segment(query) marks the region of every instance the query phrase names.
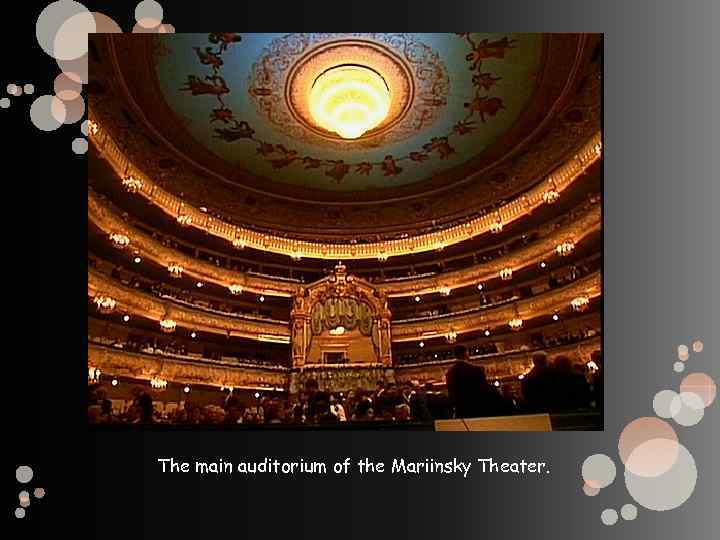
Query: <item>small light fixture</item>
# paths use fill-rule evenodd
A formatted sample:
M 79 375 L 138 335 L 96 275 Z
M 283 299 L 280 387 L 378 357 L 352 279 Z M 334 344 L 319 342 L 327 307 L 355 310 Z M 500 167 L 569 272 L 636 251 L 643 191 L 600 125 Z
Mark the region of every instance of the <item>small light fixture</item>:
M 100 313 L 104 314 L 108 314 L 112 313 L 115 309 L 117 303 L 115 299 L 109 296 L 102 295 L 98 295 L 94 297 L 94 301 Z
M 178 279 L 182 277 L 184 269 L 180 264 L 174 262 L 169 264 L 167 268 L 169 273 L 172 278 L 174 278 Z
M 114 378 L 111 382 L 111 385 L 114 386 L 118 386 L 119 383 L 117 379 Z
M 500 386 L 500 382 L 496 380 L 494 383 L 494 386 L 498 387 Z
M 556 246 L 556 251 L 558 255 L 563 256 L 567 256 L 571 254 L 575 248 L 575 242 L 571 240 L 567 240 Z
M 589 304 L 589 299 L 585 296 L 581 296 L 576 298 L 571 301 L 571 306 L 574 311 L 579 312 L 583 312 L 588 308 Z
M 178 215 L 176 219 L 179 224 L 184 227 L 190 226 L 192 223 L 192 215 L 182 213 Z
M 134 259 L 134 263 L 137 264 L 139 264 L 141 261 L 141 257 L 137 256 Z
M 483 284 L 481 283 L 480 282 L 477 286 L 477 290 L 482 291 L 483 289 Z
M 229 284 L 228 288 L 231 294 L 235 295 L 239 295 L 243 292 L 243 288 L 241 285 L 237 284 Z
M 177 324 L 174 320 L 167 318 L 160 320 L 160 324 L 161 330 L 165 333 L 172 333 L 175 331 Z
M 523 320 L 518 317 L 511 319 L 508 324 L 512 331 L 519 331 L 523 324 Z
M 265 297 L 262 295 L 260 295 L 258 299 L 261 303 L 265 301 Z
M 559 320 L 559 316 L 556 312 L 552 317 L 554 321 L 558 321 Z
M 190 392 L 190 388 L 189 386 L 185 386 L 183 390 L 186 394 Z
M 486 329 L 484 333 L 484 334 L 486 337 L 490 336 L 491 333 L 489 329 Z
M 254 395 L 255 398 L 258 399 L 260 398 L 260 394 L 259 392 L 255 392 Z
M 424 341 L 420 341 L 419 343 L 419 347 L 422 348 L 425 346 Z
M 132 175 L 127 175 L 129 176 L 124 177 L 122 181 L 123 186 L 128 192 L 132 193 L 136 193 L 141 190 L 143 186 L 143 182 L 138 178 Z
M 203 282 L 199 281 L 196 283 L 196 287 L 198 288 L 202 288 L 204 286 Z
M 451 292 L 451 288 L 448 286 L 441 286 L 438 291 L 443 296 L 449 296 Z
M 130 318 L 131 317 L 127 314 L 126 313 L 123 317 L 123 321 L 125 322 L 129 322 Z
M 416 295 L 414 298 L 415 303 L 416 302 L 420 302 L 421 301 L 421 297 Z
M 112 243 L 114 247 L 121 250 L 127 248 L 130 242 L 130 240 L 128 236 L 124 234 L 120 233 L 110 233 L 109 238 Z
M 501 279 L 502 280 L 506 281 L 511 280 L 513 275 L 513 271 L 512 268 L 507 267 L 502 269 L 501 268 L 499 275 Z
M 548 265 L 546 265 L 545 261 L 543 261 L 540 263 L 540 267 L 544 269 Z
M 197 337 L 197 333 L 194 331 L 192 332 L 191 333 L 191 338 L 193 338 L 193 339 Z

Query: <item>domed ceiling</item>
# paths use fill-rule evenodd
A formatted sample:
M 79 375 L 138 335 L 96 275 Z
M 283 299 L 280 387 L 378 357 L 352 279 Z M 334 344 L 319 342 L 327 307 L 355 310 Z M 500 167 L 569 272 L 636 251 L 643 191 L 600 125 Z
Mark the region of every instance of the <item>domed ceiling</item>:
M 178 114 L 188 132 L 211 152 L 254 177 L 307 188 L 336 191 L 366 191 L 408 185 L 456 167 L 487 149 L 514 125 L 536 89 L 542 50 L 542 35 L 494 34 L 481 35 L 429 34 L 244 34 L 226 38 L 203 34 L 188 34 L 161 39 L 156 67 L 159 86 L 168 105 Z M 304 112 L 305 88 L 328 67 L 352 63 L 371 66 L 390 81 L 392 99 L 397 109 L 393 124 L 354 140 L 341 139 L 316 127 Z
M 100 85 L 90 89 L 90 111 L 122 146 L 125 157 L 162 187 L 195 207 L 207 207 L 235 222 L 301 235 L 377 234 L 405 229 L 410 225 L 429 227 L 461 219 L 519 195 L 539 182 L 600 130 L 600 86 L 594 76 L 589 85 L 580 82 L 599 70 L 590 57 L 598 36 L 582 34 L 455 33 L 353 34 L 210 33 L 206 34 L 114 35 L 94 38 L 94 46 L 104 60 L 90 67 Z M 348 65 L 361 66 L 380 75 L 390 94 L 390 109 L 382 122 L 356 139 L 344 139 L 316 122 L 307 99 L 314 84 L 329 68 Z

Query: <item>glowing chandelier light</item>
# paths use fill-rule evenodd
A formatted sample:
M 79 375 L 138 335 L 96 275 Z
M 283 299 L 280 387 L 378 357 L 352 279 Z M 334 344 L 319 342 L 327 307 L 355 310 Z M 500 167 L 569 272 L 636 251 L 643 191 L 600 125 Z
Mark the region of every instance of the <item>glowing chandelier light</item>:
M 179 214 L 176 219 L 178 223 L 182 226 L 188 226 L 192 224 L 192 216 L 188 214 Z
M 171 277 L 176 278 L 181 278 L 183 273 L 184 269 L 180 264 L 176 263 L 170 263 L 168 266 L 168 271 Z
M 389 88 L 381 75 L 369 68 L 357 65 L 342 65 L 325 70 L 315 81 L 309 94 L 309 106 L 312 117 L 324 129 L 338 134 L 345 139 L 355 139 L 381 124 L 388 114 L 391 105 Z
M 508 324 L 511 329 L 511 330 L 516 331 L 520 330 L 523 324 L 523 320 L 518 317 L 514 317 L 516 318 L 511 319 Z
M 143 186 L 143 182 L 139 179 L 131 175 L 125 176 L 122 181 L 122 184 L 128 192 L 132 193 L 136 193 L 141 190 Z
M 496 234 L 500 233 L 503 229 L 503 224 L 498 217 L 498 220 L 494 222 L 490 225 L 489 229 L 491 233 Z
M 586 296 L 581 296 L 576 298 L 571 301 L 571 306 L 574 311 L 579 312 L 583 312 L 588 308 L 589 304 L 589 300 Z
M 130 240 L 128 236 L 121 233 L 110 233 L 109 238 L 115 248 L 120 249 L 124 249 L 128 247 Z
M 455 343 L 457 339 L 457 334 L 458 333 L 453 330 L 448 331 L 445 336 L 448 343 L 451 344 Z
M 116 305 L 116 300 L 111 297 L 102 295 L 98 295 L 94 297 L 94 302 L 100 312 L 104 314 L 108 314 L 112 313 L 115 309 Z
M 552 204 L 558 200 L 560 196 L 559 192 L 553 188 L 554 189 L 550 189 L 543 194 L 543 199 L 546 204 Z
M 244 249 L 246 245 L 245 241 L 239 237 L 235 237 L 232 241 L 232 246 L 237 249 Z
M 166 333 L 172 333 L 175 331 L 177 324 L 174 320 L 167 318 L 160 320 L 160 326 L 162 331 Z
M 99 381 L 102 371 L 98 368 L 89 366 L 88 377 L 88 381 L 92 383 L 95 383 Z
M 231 294 L 236 295 L 242 294 L 243 290 L 242 286 L 238 284 L 229 284 L 228 288 Z
M 571 240 L 567 240 L 556 246 L 556 251 L 559 255 L 564 256 L 568 256 L 574 251 L 575 247 L 575 243 Z
M 507 281 L 511 279 L 512 279 L 513 272 L 512 268 L 507 267 L 500 270 L 500 273 L 499 273 L 501 280 Z
M 442 296 L 449 296 L 451 293 L 451 288 L 448 286 L 441 286 L 438 291 Z
M 167 387 L 168 383 L 168 381 L 158 377 L 152 377 L 150 380 L 150 384 L 153 389 L 159 390 L 163 390 Z

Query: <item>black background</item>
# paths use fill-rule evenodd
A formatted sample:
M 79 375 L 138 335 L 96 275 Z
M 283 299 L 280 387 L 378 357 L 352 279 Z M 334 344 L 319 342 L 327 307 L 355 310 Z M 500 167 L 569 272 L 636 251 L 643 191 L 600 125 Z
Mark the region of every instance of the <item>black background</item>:
M 717 376 L 718 287 L 718 219 L 718 107 L 718 2 L 627 1 L 425 1 L 263 2 L 163 0 L 166 21 L 180 32 L 235 31 L 605 31 L 605 354 L 607 366 L 606 432 L 530 434 L 364 432 L 360 433 L 94 430 L 86 426 L 86 213 L 85 202 L 86 158 L 71 153 L 70 143 L 79 133 L 79 123 L 50 133 L 38 132 L 28 120 L 31 97 L 11 98 L 12 107 L 0 111 L 3 126 L 4 290 L 3 409 L 10 423 L 3 468 L 5 509 L 20 537 L 38 538 L 41 530 L 90 538 L 337 537 L 362 538 L 528 538 L 717 538 L 718 455 L 717 402 L 698 427 L 677 431 L 698 462 L 699 480 L 694 496 L 678 510 L 658 514 L 641 509 L 637 520 L 607 528 L 600 523 L 600 511 L 630 502 L 619 473 L 614 485 L 592 499 L 581 494 L 580 463 L 589 455 L 600 451 L 615 457 L 618 431 L 632 418 L 650 414 L 653 393 L 678 382 L 671 368 L 677 345 L 701 337 L 707 346 L 692 366 Z M 306 458 L 334 462 L 349 457 L 390 461 L 394 457 L 537 459 L 551 462 L 551 474 L 537 477 L 474 474 L 467 480 L 453 476 L 395 477 L 388 475 L 310 478 L 203 478 L 192 475 L 161 475 L 156 457 L 183 459 Z M 35 43 L 35 21 L 46 3 L 4 3 L 2 84 L 33 82 L 36 95 L 51 93 L 58 66 Z M 20 487 L 12 476 L 18 464 L 32 465 L 36 475 L 31 485 L 47 489 L 45 500 L 32 502 L 23 521 L 12 517 Z M 126 32 L 133 28 L 135 0 L 84 3 L 114 18 Z

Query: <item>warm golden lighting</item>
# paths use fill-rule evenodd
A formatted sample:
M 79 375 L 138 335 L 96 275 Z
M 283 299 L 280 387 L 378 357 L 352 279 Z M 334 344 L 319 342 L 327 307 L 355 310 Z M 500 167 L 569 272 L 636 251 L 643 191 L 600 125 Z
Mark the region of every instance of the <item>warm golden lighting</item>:
M 523 320 L 519 318 L 513 318 L 508 323 L 511 330 L 516 331 L 520 330 L 523 324 Z
M 550 189 L 543 194 L 543 199 L 546 204 L 552 204 L 557 201 L 560 195 L 557 190 L 553 189 Z
M 229 284 L 228 288 L 231 294 L 235 295 L 239 295 L 243 292 L 243 288 L 241 285 L 237 284 Z
M 129 237 L 121 233 L 113 233 L 109 235 L 109 238 L 115 248 L 120 249 L 124 249 L 129 246 L 130 241 Z
M 168 266 L 168 271 L 171 277 L 176 278 L 181 278 L 183 273 L 184 269 L 180 264 L 176 263 L 170 263 Z
M 159 390 L 163 390 L 167 387 L 168 383 L 168 381 L 158 377 L 152 377 L 150 380 L 150 384 L 153 389 Z
M 447 286 L 441 286 L 439 289 L 439 293 L 443 296 L 449 296 L 451 293 L 451 288 Z
M 104 314 L 108 314 L 112 313 L 115 309 L 116 305 L 116 300 L 108 296 L 98 295 L 94 297 L 94 302 L 100 312 Z
M 188 214 L 179 214 L 176 219 L 178 223 L 182 226 L 188 226 L 192 224 L 192 216 Z
M 502 269 L 501 270 L 499 274 L 501 279 L 506 281 L 512 279 L 513 272 L 512 268 L 507 267 Z
M 347 139 L 355 139 L 381 124 L 390 110 L 390 91 L 383 77 L 371 69 L 354 65 L 342 65 L 327 70 L 316 79 L 310 92 L 309 101 L 310 111 L 314 120 L 322 127 Z
M 575 243 L 571 240 L 567 240 L 556 246 L 556 251 L 559 255 L 564 256 L 568 256 L 574 251 L 575 247 Z
M 445 335 L 447 343 L 451 344 L 455 343 L 457 339 L 457 334 L 458 333 L 453 330 L 451 330 Z
M 491 224 L 489 228 L 491 233 L 496 234 L 500 233 L 503 229 L 503 224 L 498 218 L 498 220 L 492 223 Z
M 99 381 L 102 371 L 98 368 L 90 366 L 89 365 L 88 372 L 88 381 L 91 383 L 96 383 Z
M 129 175 L 122 179 L 122 185 L 126 188 L 128 192 L 132 193 L 136 193 L 141 190 L 143 186 L 143 181 L 131 175 Z
M 161 330 L 166 333 L 171 333 L 175 331 L 177 324 L 174 320 L 165 318 L 167 319 L 161 319 L 160 324 Z
M 572 300 L 571 303 L 572 309 L 577 312 L 581 312 L 586 310 L 589 305 L 589 299 L 583 295 Z

